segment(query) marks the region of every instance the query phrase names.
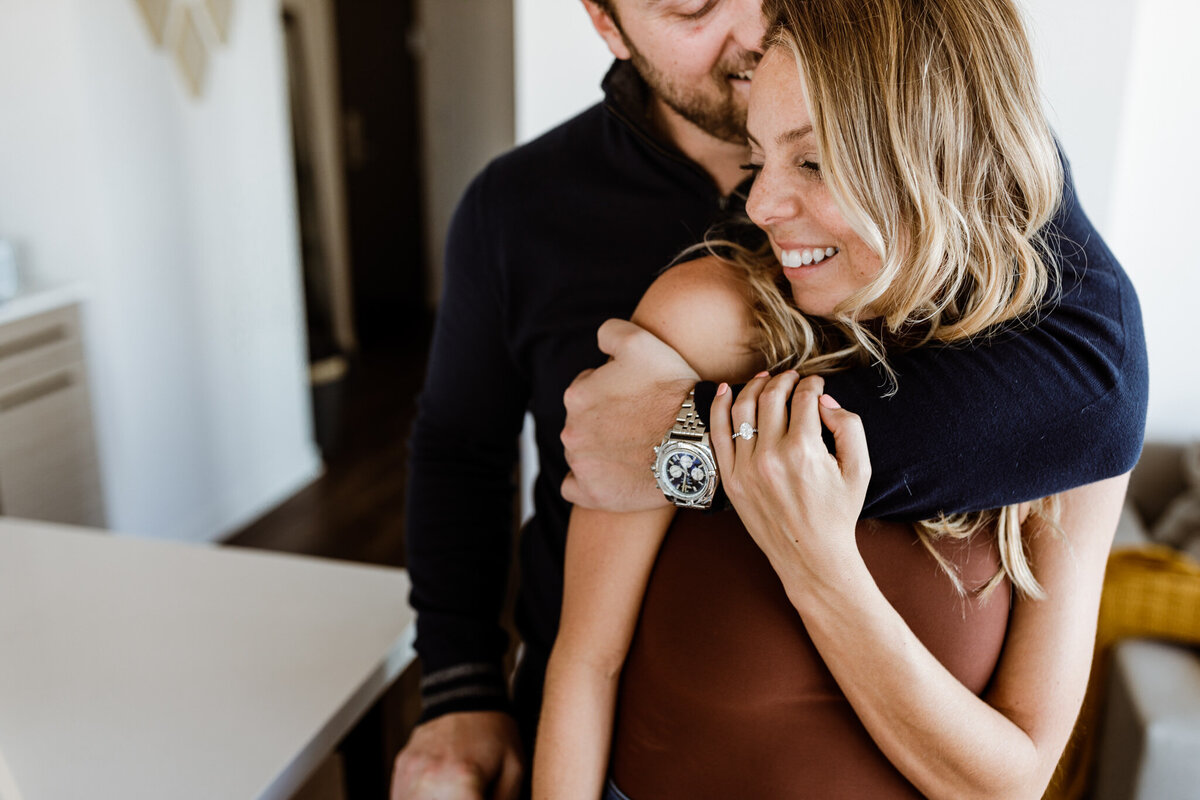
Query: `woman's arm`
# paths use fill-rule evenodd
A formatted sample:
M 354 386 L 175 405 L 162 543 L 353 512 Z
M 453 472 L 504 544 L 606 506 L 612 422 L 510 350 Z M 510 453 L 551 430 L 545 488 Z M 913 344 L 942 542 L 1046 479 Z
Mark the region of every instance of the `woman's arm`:
M 563 605 L 559 632 L 548 664 L 534 765 L 534 799 L 586 798 L 592 800 L 600 795 L 607 766 L 618 680 L 637 622 L 645 589 L 657 552 L 674 513 L 674 506 L 648 511 L 617 514 L 575 507 L 571 516 L 566 545 Z M 742 379 L 759 367 L 749 346 L 750 314 L 740 285 L 723 266 L 711 259 L 702 259 L 670 269 L 651 286 L 634 315 L 634 320 L 680 351 L 701 376 Z
M 743 521 L 772 563 L 822 657 L 873 739 L 897 768 L 925 795 L 932 798 L 1039 798 L 1048 784 L 1080 707 L 1088 675 L 1104 569 L 1128 476 L 1120 476 L 1066 492 L 1062 497 L 1061 538 L 1032 521 L 1027 523 L 1026 541 L 1034 571 L 1049 595 L 1042 601 L 1017 599 L 1002 657 L 984 698 L 972 694 L 932 656 L 878 589 L 857 550 L 853 528 L 869 474 L 865 442 L 857 417 L 820 398 L 821 380 L 792 378 L 754 381 L 731 408 L 728 392 L 714 403 L 713 429 L 726 487 Z M 723 432 L 756 415 L 760 435 L 753 440 L 724 446 Z M 820 438 L 822 421 L 834 434 L 838 456 L 830 455 Z M 783 416 L 791 393 L 791 421 Z
M 647 512 L 611 513 L 578 508 L 572 511 L 567 540 L 563 607 L 559 631 L 547 668 L 534 765 L 533 798 L 552 800 L 579 798 L 593 800 L 600 796 L 606 772 L 618 680 L 635 628 L 645 587 L 660 544 L 674 512 L 674 507 Z

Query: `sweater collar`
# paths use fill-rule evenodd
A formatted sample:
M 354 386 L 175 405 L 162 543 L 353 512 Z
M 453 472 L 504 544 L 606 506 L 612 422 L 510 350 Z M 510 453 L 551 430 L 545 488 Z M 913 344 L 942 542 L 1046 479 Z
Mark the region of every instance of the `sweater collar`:
M 650 115 L 651 91 L 649 87 L 630 61 L 615 59 L 601 84 L 605 97 L 605 106 L 617 119 L 628 127 L 640 138 L 664 156 L 686 166 L 703 177 L 708 184 L 712 185 L 712 179 L 702 167 L 686 155 L 673 143 L 664 138 L 653 123 Z M 752 180 L 748 178 L 732 194 L 744 203 Z
M 647 84 L 630 61 L 615 59 L 601 83 L 607 106 L 621 115 L 629 124 L 637 126 L 641 132 L 650 134 L 661 141 L 661 137 L 655 132 L 650 117 L 651 92 Z
M 616 59 L 605 76 L 601 85 L 605 95 L 605 106 L 621 121 L 629 127 L 639 136 L 667 156 L 685 163 L 698 171 L 703 172 L 702 168 L 688 157 L 671 142 L 664 138 L 653 123 L 650 113 L 652 95 L 649 87 L 630 61 Z

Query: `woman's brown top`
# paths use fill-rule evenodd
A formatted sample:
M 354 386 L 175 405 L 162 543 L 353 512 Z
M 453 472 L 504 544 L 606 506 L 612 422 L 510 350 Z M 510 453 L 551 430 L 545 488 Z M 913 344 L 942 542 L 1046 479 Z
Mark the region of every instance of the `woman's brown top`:
M 876 747 L 821 658 L 771 566 L 734 513 L 679 512 L 663 544 L 648 585 L 638 627 L 622 676 L 613 744 L 612 771 L 616 784 L 633 800 L 668 800 L 818 798 L 886 800 L 921 796 Z M 989 682 L 1005 639 L 1009 614 L 1009 585 L 1003 583 L 983 602 L 960 594 L 908 525 L 869 521 L 857 525 L 857 545 L 879 588 L 929 650 L 971 691 L 980 694 Z M 976 535 L 966 542 L 939 544 L 939 552 L 957 566 L 967 588 L 984 584 L 999 566 L 994 536 Z

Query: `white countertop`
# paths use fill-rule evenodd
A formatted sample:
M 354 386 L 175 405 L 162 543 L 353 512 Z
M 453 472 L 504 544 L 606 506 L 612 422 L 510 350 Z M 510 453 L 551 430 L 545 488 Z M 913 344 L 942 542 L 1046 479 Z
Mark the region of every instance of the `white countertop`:
M 408 577 L 402 570 L 237 549 L 129 538 L 78 528 L 0 518 L 0 796 L 5 761 L 22 800 L 166 800 L 287 799 L 412 659 L 413 615 L 407 605 Z
M 79 283 L 74 283 L 48 287 L 30 286 L 11 299 L 0 303 L 0 325 L 75 303 L 80 302 L 85 298 L 86 292 L 84 285 Z

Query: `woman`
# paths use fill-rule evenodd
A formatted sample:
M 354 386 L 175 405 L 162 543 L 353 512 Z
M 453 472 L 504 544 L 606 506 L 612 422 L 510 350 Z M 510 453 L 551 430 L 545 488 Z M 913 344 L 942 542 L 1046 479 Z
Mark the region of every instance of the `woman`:
M 616 515 L 575 509 L 568 539 L 562 621 L 548 670 L 534 774 L 535 798 L 598 797 L 611 762 L 609 796 L 653 800 L 675 797 L 1039 797 L 1051 776 L 1083 696 L 1112 514 L 1124 490 L 1123 477 L 1067 493 L 1060 518 L 1049 502 L 909 525 L 857 521 L 870 472 L 866 444 L 857 418 L 822 393 L 819 373 L 886 357 L 899 348 L 959 342 L 1033 320 L 1052 283 L 1038 235 L 1058 204 L 1062 178 L 1054 142 L 1040 113 L 1029 46 L 1010 0 L 827 0 L 782 2 L 752 86 L 748 125 L 756 180 L 746 207 L 762 245 L 719 243 L 720 253 L 670 269 L 649 289 L 633 319 L 672 345 L 708 380 L 752 379 L 735 404 L 724 386 L 713 405 L 712 432 L 723 481 L 738 515 L 655 512 Z M 822 443 L 822 426 L 834 434 L 836 457 Z

